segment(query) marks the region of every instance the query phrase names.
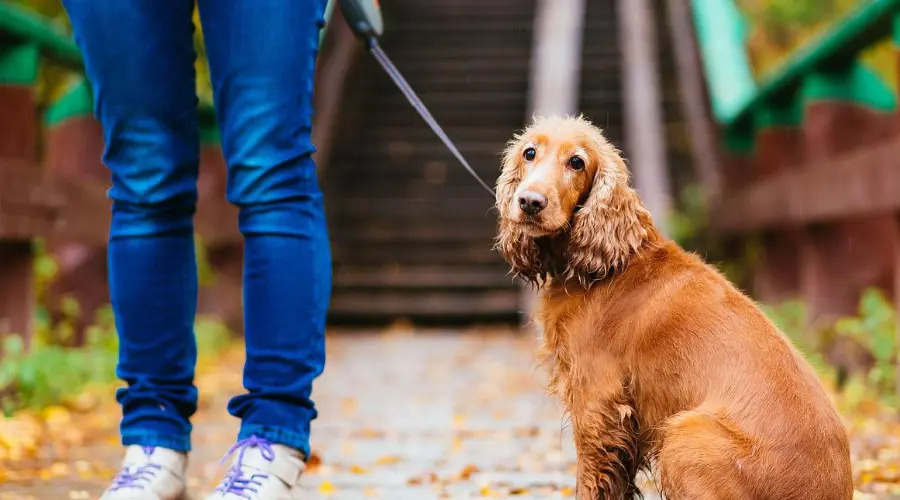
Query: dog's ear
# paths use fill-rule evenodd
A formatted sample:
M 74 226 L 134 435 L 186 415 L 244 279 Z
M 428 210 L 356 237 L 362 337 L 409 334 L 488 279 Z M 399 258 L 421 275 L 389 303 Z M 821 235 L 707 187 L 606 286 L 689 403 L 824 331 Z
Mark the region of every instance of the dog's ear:
M 622 158 L 612 146 L 606 145 L 594 152 L 599 159 L 599 166 L 595 174 L 590 192 L 586 200 L 574 216 L 567 246 L 567 279 L 575 278 L 586 284 L 593 279 L 600 278 L 623 267 L 630 255 L 637 251 L 655 229 L 649 212 L 642 204 L 637 194 L 628 184 L 628 171 Z
M 539 248 L 534 239 L 523 232 L 517 225 L 510 222 L 511 218 L 510 214 L 515 197 L 515 193 L 522 179 L 523 171 L 521 163 L 521 136 L 516 136 L 507 146 L 502 155 L 502 169 L 496 185 L 496 207 L 499 213 L 498 233 L 496 238 L 494 247 L 511 267 L 512 273 L 531 283 L 537 283 L 546 271 L 543 266 Z

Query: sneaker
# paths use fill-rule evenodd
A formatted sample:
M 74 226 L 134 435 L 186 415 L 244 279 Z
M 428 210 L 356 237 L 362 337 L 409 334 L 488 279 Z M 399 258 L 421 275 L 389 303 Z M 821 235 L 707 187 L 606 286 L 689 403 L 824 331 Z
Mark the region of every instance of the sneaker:
M 112 485 L 105 491 L 100 500 L 182 500 L 185 494 L 185 474 L 187 463 L 186 454 L 163 448 L 132 445 L 127 448 L 123 467 L 114 479 Z
M 207 500 L 228 500 L 247 499 L 270 500 L 293 500 L 299 492 L 299 479 L 306 467 L 300 451 L 253 436 L 236 443 L 222 459 L 235 455 L 232 465 L 216 490 Z

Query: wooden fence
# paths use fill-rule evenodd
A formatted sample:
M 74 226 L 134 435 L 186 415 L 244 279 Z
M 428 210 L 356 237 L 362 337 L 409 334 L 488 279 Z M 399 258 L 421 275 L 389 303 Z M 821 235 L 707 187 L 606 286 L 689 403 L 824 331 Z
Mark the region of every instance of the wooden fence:
M 672 0 L 675 24 L 684 22 L 677 14 L 691 16 L 694 40 L 683 40 L 678 50 L 682 72 L 691 71 L 694 62 L 706 81 L 687 86 L 684 92 L 696 106 L 701 90 L 708 98 L 708 110 L 689 114 L 701 164 L 708 165 L 703 175 L 709 191 L 715 194 L 710 212 L 716 228 L 745 242 L 751 238 L 759 242 L 763 254 L 753 277 L 754 292 L 765 301 L 801 296 L 807 300 L 814 318 L 855 312 L 862 289 L 876 285 L 900 301 L 900 228 L 897 217 L 900 206 L 900 128 L 897 105 L 896 75 L 879 74 L 866 61 L 873 50 L 900 42 L 900 0 L 869 0 L 817 37 L 791 54 L 780 67 L 757 83 L 753 77 L 746 52 L 744 22 L 733 0 Z M 719 139 L 713 152 L 705 139 L 711 133 Z M 720 169 L 709 172 L 713 157 Z
M 54 29 L 46 20 L 10 4 L 0 3 L 0 142 L 0 335 L 9 333 L 32 334 L 36 300 L 34 268 L 35 240 L 40 239 L 58 264 L 58 273 L 43 298 L 53 319 L 65 315 L 65 297 L 77 297 L 80 312 L 75 325 L 79 336 L 94 319 L 94 312 L 109 301 L 106 274 L 106 245 L 111 207 L 106 195 L 110 176 L 101 162 L 103 142 L 100 126 L 92 115 L 92 92 L 83 77 L 44 110 L 38 106 L 36 86 L 41 69 L 55 66 L 82 75 L 82 56 L 70 37 Z M 214 110 L 205 102 L 199 110 L 201 122 L 201 150 L 198 211 L 195 220 L 196 233 L 215 272 L 215 283 L 201 288 L 199 312 L 221 316 L 232 328 L 241 329 L 240 285 L 242 264 L 242 240 L 237 228 L 237 210 L 225 201 L 226 166 L 219 145 Z M 338 28 L 323 30 L 323 48 L 316 85 L 317 125 L 322 124 L 321 136 L 315 137 L 321 153 L 329 150 L 331 122 L 356 42 L 336 8 L 328 23 Z

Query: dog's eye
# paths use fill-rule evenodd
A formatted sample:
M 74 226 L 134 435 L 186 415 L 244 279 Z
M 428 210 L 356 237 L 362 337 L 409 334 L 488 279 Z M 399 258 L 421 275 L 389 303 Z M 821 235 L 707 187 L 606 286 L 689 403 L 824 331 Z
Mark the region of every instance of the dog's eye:
M 536 155 L 536 150 L 533 148 L 528 148 L 524 150 L 523 156 L 526 161 L 532 161 L 535 159 Z
M 573 156 L 568 162 L 570 167 L 574 170 L 579 171 L 584 169 L 585 165 L 584 161 L 581 157 L 577 156 Z

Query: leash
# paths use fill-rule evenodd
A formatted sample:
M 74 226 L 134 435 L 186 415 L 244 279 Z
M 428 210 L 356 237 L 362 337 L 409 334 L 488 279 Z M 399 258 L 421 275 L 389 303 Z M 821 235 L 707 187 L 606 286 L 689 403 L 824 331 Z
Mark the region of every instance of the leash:
M 383 25 L 378 0 L 340 0 L 339 4 L 352 31 L 365 42 L 367 48 L 413 107 L 472 177 L 491 195 L 495 197 L 495 192 L 475 171 L 466 160 L 452 141 L 447 135 L 415 92 L 378 43 L 378 38 L 383 32 Z

